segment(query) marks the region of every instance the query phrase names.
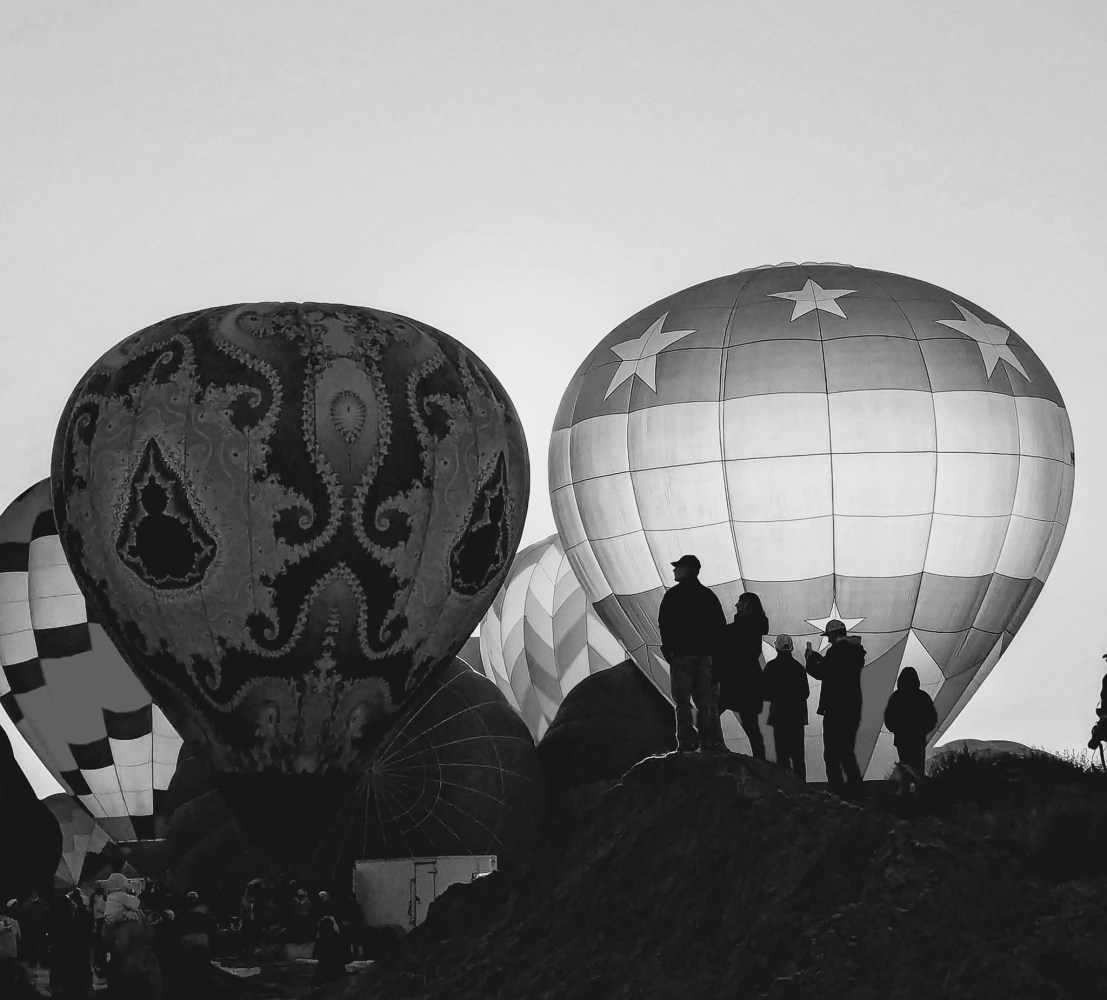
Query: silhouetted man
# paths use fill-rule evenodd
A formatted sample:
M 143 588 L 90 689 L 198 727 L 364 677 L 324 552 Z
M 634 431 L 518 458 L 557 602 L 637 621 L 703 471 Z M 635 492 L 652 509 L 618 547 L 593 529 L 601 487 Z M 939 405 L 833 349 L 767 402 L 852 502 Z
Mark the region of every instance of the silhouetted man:
M 848 787 L 851 792 L 861 795 L 863 784 L 855 753 L 855 741 L 860 722 L 862 707 L 861 673 L 865 665 L 866 654 L 857 637 L 848 637 L 844 622 L 833 619 L 828 622 L 823 634 L 831 642 L 824 655 L 814 651 L 809 642 L 805 654 L 807 674 L 822 682 L 818 712 L 823 718 L 824 759 L 828 783 L 833 791 L 842 792 Z
M 675 707 L 678 751 L 702 750 L 708 752 L 723 749 L 723 741 L 715 702 L 712 674 L 712 653 L 717 648 L 726 620 L 720 602 L 712 591 L 699 582 L 700 561 L 695 555 L 685 555 L 672 564 L 676 585 L 667 591 L 662 600 L 658 618 L 662 654 L 670 665 L 671 693 Z M 694 724 L 690 702 L 695 704 L 696 713 Z

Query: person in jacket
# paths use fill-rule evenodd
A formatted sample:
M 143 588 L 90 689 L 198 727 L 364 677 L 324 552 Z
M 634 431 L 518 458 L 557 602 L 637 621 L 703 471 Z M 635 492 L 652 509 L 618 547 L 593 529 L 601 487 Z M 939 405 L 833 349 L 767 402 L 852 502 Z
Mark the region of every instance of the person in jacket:
M 702 750 L 710 753 L 723 748 L 712 676 L 712 654 L 717 650 L 721 633 L 726 621 L 720 602 L 713 592 L 698 580 L 701 563 L 695 555 L 685 555 L 672 564 L 676 584 L 665 593 L 660 606 L 658 623 L 661 639 L 661 652 L 670 666 L 671 692 L 675 708 L 678 751 Z M 695 719 L 692 713 L 692 702 L 695 706 Z
M 131 893 L 129 880 L 126 875 L 120 872 L 115 872 L 103 883 L 106 896 L 103 923 L 105 931 L 118 923 L 142 920 L 141 905 L 139 899 Z
M 349 946 L 341 932 L 338 921 L 335 916 L 328 914 L 319 918 L 313 952 L 313 956 L 317 961 L 316 970 L 314 979 L 316 983 L 332 981 L 342 978 L 346 973 L 346 965 L 349 960 Z
M 21 927 L 16 915 L 19 908 L 19 901 L 13 898 L 7 901 L 4 911 L 0 911 L 0 986 L 13 992 L 22 978 L 21 974 L 20 959 L 22 951 Z
M 764 697 L 769 703 L 768 725 L 772 728 L 775 758 L 778 765 L 793 772 L 801 780 L 806 781 L 806 771 L 804 730 L 808 722 L 808 700 L 810 691 L 807 674 L 803 666 L 793 656 L 794 643 L 790 634 L 777 635 L 774 645 L 778 654 L 766 664 L 763 677 Z
M 830 644 L 824 655 L 814 651 L 808 642 L 805 657 L 807 674 L 822 682 L 817 714 L 823 716 L 824 761 L 830 790 L 841 793 L 847 791 L 859 797 L 863 792 L 863 781 L 856 758 L 855 743 L 860 722 L 863 700 L 860 676 L 864 668 L 866 653 L 857 637 L 849 637 L 844 622 L 831 618 L 822 634 L 828 638 Z
M 733 621 L 724 627 L 719 649 L 713 661 L 713 677 L 718 686 L 717 702 L 720 715 L 725 711 L 733 711 L 749 740 L 754 758 L 765 761 L 765 746 L 759 723 L 759 717 L 764 706 L 762 671 L 760 661 L 762 650 L 762 637 L 769 632 L 769 624 L 757 594 L 748 592 L 741 595 L 737 603 Z
M 884 725 L 893 734 L 899 765 L 913 784 L 920 784 L 925 774 L 925 757 L 927 737 L 938 725 L 937 713 L 932 699 L 929 694 L 922 690 L 917 672 L 913 667 L 907 666 L 901 671 L 897 679 L 896 689 L 889 698 L 884 715 Z

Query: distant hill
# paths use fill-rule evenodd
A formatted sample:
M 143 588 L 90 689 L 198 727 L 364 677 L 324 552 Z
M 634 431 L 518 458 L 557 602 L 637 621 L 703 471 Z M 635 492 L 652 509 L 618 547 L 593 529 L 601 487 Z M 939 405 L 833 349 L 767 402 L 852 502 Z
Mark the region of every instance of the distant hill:
M 988 755 L 1008 753 L 1015 754 L 1027 754 L 1037 752 L 1032 748 L 1017 742 L 998 740 L 961 739 L 948 742 L 931 750 L 929 755 L 932 759 L 948 753 L 968 752 L 973 754 Z

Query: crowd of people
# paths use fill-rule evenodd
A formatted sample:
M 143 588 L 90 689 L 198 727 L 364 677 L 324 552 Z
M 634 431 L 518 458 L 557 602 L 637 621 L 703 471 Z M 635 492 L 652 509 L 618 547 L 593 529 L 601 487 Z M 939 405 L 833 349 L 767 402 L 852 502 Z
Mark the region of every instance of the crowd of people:
M 767 701 L 776 762 L 806 781 L 805 739 L 810 691 L 808 676 L 822 682 L 817 712 L 822 718 L 823 752 L 828 784 L 832 790 L 859 798 L 863 793 L 863 780 L 854 748 L 863 708 L 861 676 L 866 664 L 866 650 L 841 620 L 830 619 L 822 633 L 828 645 L 820 652 L 807 642 L 802 665 L 795 657 L 794 639 L 786 633 L 774 637 L 775 656 L 761 668 L 762 644 L 771 627 L 757 593 L 742 593 L 729 623 L 716 595 L 699 580 L 701 565 L 696 555 L 685 555 L 672 564 L 676 583 L 662 598 L 658 619 L 662 654 L 670 666 L 671 692 L 675 708 L 677 751 L 725 752 L 720 715 L 731 710 L 746 735 L 754 758 L 767 759 L 760 718 Z M 932 698 L 922 689 L 916 669 L 904 666 L 885 708 L 884 723 L 893 736 L 898 755 L 896 775 L 904 791 L 917 787 L 924 777 L 926 743 L 939 721 Z
M 211 967 L 212 957 L 278 957 L 288 944 L 308 945 L 316 963 L 316 981 L 334 980 L 345 974 L 347 964 L 372 949 L 362 925 L 361 914 L 353 898 L 335 901 L 327 891 L 311 893 L 293 880 L 255 879 L 247 885 L 239 906 L 216 911 L 195 892 L 175 893 L 158 881 L 132 878 L 117 872 L 106 879 L 55 892 L 49 899 L 33 889 L 25 899 L 9 899 L 0 912 L 0 997 L 15 996 L 36 969 L 48 969 L 51 994 L 62 999 L 90 997 L 96 976 L 105 982 L 108 996 L 125 994 L 119 983 L 129 977 L 165 983 L 195 980 Z

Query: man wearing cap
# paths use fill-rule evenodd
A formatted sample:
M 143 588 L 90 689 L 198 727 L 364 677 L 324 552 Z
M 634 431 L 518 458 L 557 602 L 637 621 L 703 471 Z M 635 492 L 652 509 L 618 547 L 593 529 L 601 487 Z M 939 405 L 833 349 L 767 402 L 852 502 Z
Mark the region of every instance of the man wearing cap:
M 805 654 L 807 674 L 822 682 L 818 712 L 823 718 L 824 758 L 828 783 L 831 789 L 837 792 L 848 790 L 858 795 L 862 792 L 863 784 L 855 752 L 855 741 L 860 722 L 863 698 L 860 680 L 866 654 L 857 637 L 849 638 L 843 622 L 831 618 L 822 634 L 828 638 L 830 644 L 824 655 L 814 651 L 809 642 Z
M 667 591 L 661 602 L 658 621 L 661 638 L 661 651 L 670 666 L 671 692 L 675 707 L 678 751 L 702 750 L 708 752 L 722 749 L 724 745 L 720 728 L 712 675 L 712 653 L 717 647 L 726 619 L 717 596 L 699 581 L 700 562 L 695 555 L 685 555 L 672 564 L 676 585 Z M 691 703 L 696 705 L 694 724 Z

